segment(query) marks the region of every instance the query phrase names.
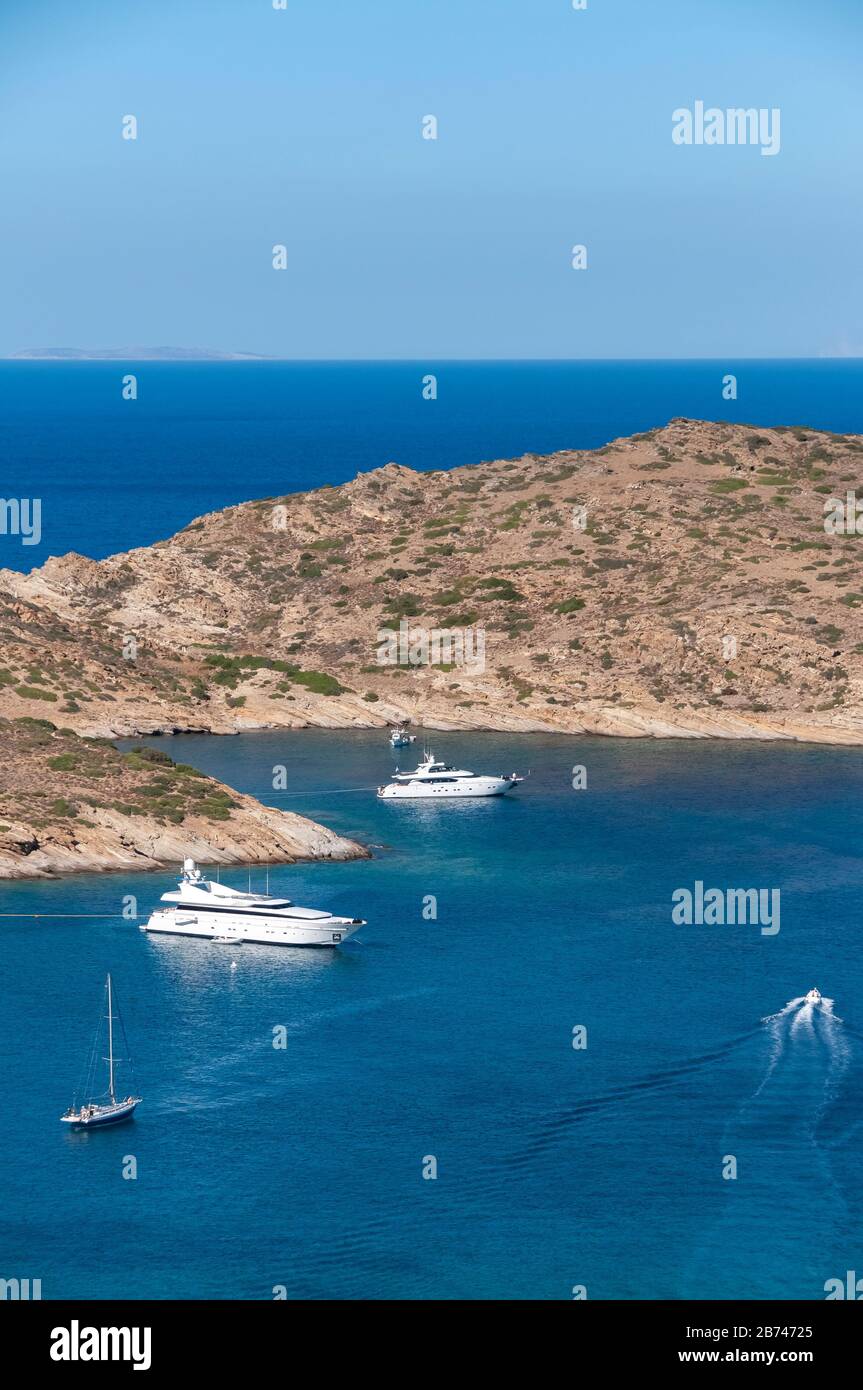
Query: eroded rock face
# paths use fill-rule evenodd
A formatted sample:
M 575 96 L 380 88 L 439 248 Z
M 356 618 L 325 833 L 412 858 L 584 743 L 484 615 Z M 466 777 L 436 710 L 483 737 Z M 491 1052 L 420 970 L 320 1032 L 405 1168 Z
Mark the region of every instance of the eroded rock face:
M 189 729 L 222 733 L 266 727 L 379 727 L 405 717 L 429 728 L 477 728 L 666 737 L 787 738 L 856 743 L 863 741 L 863 535 L 825 530 L 825 505 L 863 483 L 863 439 L 794 428 L 765 429 L 675 419 L 667 427 L 593 450 L 498 461 L 425 475 L 391 463 L 342 486 L 249 503 L 202 517 L 169 540 L 97 563 L 73 554 L 52 560 L 29 576 L 0 572 L 0 714 L 43 714 L 83 734 L 113 735 Z M 413 631 L 481 629 L 485 640 L 483 669 L 378 662 L 384 632 L 397 632 L 402 621 Z
M 46 877 L 65 872 L 150 869 L 181 862 L 188 855 L 204 863 L 272 863 L 322 859 L 347 859 L 367 856 L 366 849 L 299 815 L 272 809 L 151 749 L 123 754 L 111 746 L 56 730 L 48 721 L 11 722 L 0 718 L 3 765 L 0 781 L 0 878 Z

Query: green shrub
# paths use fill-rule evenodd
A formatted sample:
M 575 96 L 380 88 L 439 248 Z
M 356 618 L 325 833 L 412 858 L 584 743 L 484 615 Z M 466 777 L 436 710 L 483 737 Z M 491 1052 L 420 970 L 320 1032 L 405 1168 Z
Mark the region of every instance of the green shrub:
M 78 760 L 75 754 L 68 752 L 56 756 L 48 760 L 48 767 L 56 771 L 71 771 L 77 766 Z
M 344 693 L 345 689 L 336 678 L 326 673 L 311 671 L 299 671 L 293 677 L 294 682 L 303 686 L 313 693 L 331 696 Z
M 742 479 L 734 478 L 724 478 L 715 481 L 710 485 L 712 490 L 715 494 L 727 494 L 749 487 L 748 482 Z
M 160 750 L 145 745 L 133 747 L 132 753 L 136 755 L 147 763 L 173 767 L 173 761 L 169 755 Z M 109 741 L 106 741 L 108 746 L 112 746 Z

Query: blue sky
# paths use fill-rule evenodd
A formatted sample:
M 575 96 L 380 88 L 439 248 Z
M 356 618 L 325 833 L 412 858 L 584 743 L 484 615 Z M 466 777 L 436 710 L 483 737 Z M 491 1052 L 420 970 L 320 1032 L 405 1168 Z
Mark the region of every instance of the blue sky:
M 860 251 L 863 239 L 861 0 L 591 0 L 581 13 L 567 0 L 290 0 L 284 13 L 265 0 L 75 0 L 4 0 L 0 10 L 0 172 L 4 205 L 0 234 L 4 285 L 0 354 L 28 347 L 172 344 L 300 358 L 863 356 Z M 678 147 L 671 141 L 672 111 L 701 99 L 709 105 L 781 108 L 781 151 L 771 159 L 753 147 Z M 569 252 L 575 242 L 588 245 L 588 270 L 572 271 Z M 121 118 L 131 112 L 140 122 L 137 142 L 121 140 Z M 288 270 L 271 269 L 273 243 L 288 246 Z M 420 139 L 421 118 L 438 117 L 438 141 Z

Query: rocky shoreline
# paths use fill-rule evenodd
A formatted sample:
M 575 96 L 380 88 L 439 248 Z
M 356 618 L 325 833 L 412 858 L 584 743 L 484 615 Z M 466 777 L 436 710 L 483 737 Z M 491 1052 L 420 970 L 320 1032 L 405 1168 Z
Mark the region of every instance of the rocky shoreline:
M 187 856 L 209 864 L 268 864 L 313 860 L 343 860 L 369 857 L 369 850 L 298 814 L 272 809 L 185 764 L 175 764 L 167 755 L 147 747 L 123 754 L 102 740 L 84 740 L 45 721 L 0 722 L 5 759 L 3 786 L 0 790 L 0 879 L 47 878 L 74 872 L 145 871 L 178 864 Z
M 845 718 L 805 712 L 774 717 L 750 713 L 685 710 L 665 715 L 652 708 L 580 705 L 555 713 L 554 718 L 529 716 L 511 707 L 486 707 L 481 715 L 454 715 L 452 711 L 424 701 L 389 702 L 374 718 L 348 700 L 331 700 L 326 705 L 312 704 L 285 717 L 270 717 L 270 711 L 262 711 L 259 719 L 250 716 L 228 722 L 216 717 L 211 721 L 180 722 L 111 720 L 91 727 L 94 734 L 114 738 L 192 733 L 224 735 L 270 730 L 330 729 L 334 730 L 385 729 L 394 724 L 409 721 L 415 733 L 424 730 L 448 732 L 469 731 L 660 739 L 712 739 L 772 741 L 779 740 L 838 745 L 863 745 L 863 714 L 849 711 Z

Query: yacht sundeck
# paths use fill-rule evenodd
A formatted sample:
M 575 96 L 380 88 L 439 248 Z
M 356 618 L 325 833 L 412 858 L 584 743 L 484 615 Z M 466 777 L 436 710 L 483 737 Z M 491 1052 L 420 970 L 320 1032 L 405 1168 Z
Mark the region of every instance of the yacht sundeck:
M 813 1004 L 820 1003 L 823 997 L 817 988 L 812 988 L 805 996 L 804 1002 L 808 1004 Z
M 295 906 L 290 899 L 239 891 L 219 882 L 203 878 L 194 861 L 186 858 L 177 890 L 163 894 L 160 901 L 168 906 L 156 909 L 141 929 L 148 932 L 204 938 L 215 942 L 252 942 L 273 945 L 334 947 L 355 934 L 365 923 L 363 919 L 339 917 L 325 911 Z
M 384 799 L 473 797 L 497 796 L 507 792 L 524 779 L 515 773 L 497 776 L 479 775 L 464 769 L 458 769 L 436 760 L 430 751 L 414 772 L 396 772 L 391 782 L 378 788 L 377 796 Z

